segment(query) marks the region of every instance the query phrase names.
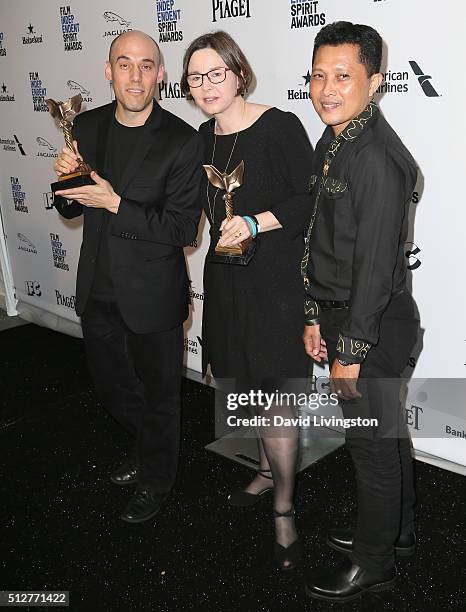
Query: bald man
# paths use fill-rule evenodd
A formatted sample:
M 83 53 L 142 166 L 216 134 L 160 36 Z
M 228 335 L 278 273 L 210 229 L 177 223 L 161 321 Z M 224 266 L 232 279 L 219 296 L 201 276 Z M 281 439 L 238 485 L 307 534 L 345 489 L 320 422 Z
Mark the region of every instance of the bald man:
M 80 315 L 88 362 L 98 394 L 111 414 L 131 434 L 132 442 L 126 460 L 109 478 L 117 485 L 138 485 L 119 518 L 132 524 L 146 521 L 157 513 L 174 483 L 178 461 L 180 421 L 180 390 L 183 348 L 182 322 L 188 317 L 188 280 L 183 248 L 195 239 L 201 210 L 199 193 L 202 165 L 202 146 L 197 132 L 182 120 L 160 107 L 154 97 L 157 85 L 165 76 L 158 46 L 152 38 L 141 32 L 131 30 L 113 40 L 104 74 L 113 86 L 116 102 L 90 110 L 77 117 L 73 130 L 80 156 L 95 170 L 91 175 L 96 184 L 57 192 L 54 205 L 65 219 L 84 215 L 83 239 L 77 275 L 76 312 Z M 65 147 L 53 165 L 58 175 L 70 173 L 77 168 L 77 157 Z

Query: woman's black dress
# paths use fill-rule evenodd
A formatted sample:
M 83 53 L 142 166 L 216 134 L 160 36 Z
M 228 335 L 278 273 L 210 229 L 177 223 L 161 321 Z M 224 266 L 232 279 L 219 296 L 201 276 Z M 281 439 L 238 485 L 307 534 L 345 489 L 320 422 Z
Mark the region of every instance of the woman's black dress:
M 214 377 L 253 380 L 306 377 L 309 363 L 302 340 L 304 320 L 303 308 L 304 290 L 299 268 L 304 249 L 303 232 L 310 220 L 311 204 L 308 187 L 312 164 L 312 149 L 302 124 L 294 114 L 271 108 L 263 113 L 253 125 L 239 133 L 227 171 L 231 172 L 243 159 L 245 164 L 243 184 L 234 191 L 234 212 L 239 215 L 254 214 L 270 210 L 284 228 L 259 234 L 257 238 L 257 251 L 248 266 L 206 262 L 204 270 L 204 299 L 202 333 L 203 357 L 203 373 L 209 362 Z M 214 143 L 214 119 L 202 124 L 199 129 L 205 141 L 205 164 L 212 164 L 221 171 L 225 171 L 236 135 L 218 135 L 214 159 L 212 155 Z M 208 182 L 206 177 L 203 184 L 204 209 L 211 224 L 211 241 L 209 252 L 213 251 L 219 239 L 219 226 L 226 215 L 222 190 L 216 196 L 213 223 L 207 197 L 207 188 L 212 210 L 216 191 Z

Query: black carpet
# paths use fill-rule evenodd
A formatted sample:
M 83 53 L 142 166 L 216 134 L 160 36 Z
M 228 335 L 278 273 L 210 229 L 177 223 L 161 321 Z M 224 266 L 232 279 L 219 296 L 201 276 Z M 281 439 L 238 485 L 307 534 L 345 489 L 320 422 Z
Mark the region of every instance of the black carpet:
M 111 484 L 107 476 L 121 461 L 128 441 L 125 433 L 102 409 L 93 393 L 84 358 L 82 341 L 31 324 L 0 333 L 0 377 L 1 519 L 0 590 L 70 590 L 70 610 L 97 612 L 141 611 L 210 611 L 393 610 L 400 611 L 465 610 L 465 520 L 466 478 L 416 461 L 419 505 L 418 510 L 418 555 L 398 564 L 399 582 L 391 592 L 369 595 L 355 603 L 337 606 L 306 599 L 302 586 L 303 578 L 322 566 L 335 564 L 340 556 L 325 545 L 325 534 L 330 525 L 344 525 L 355 509 L 353 469 L 344 447 L 308 469 L 298 478 L 297 523 L 307 555 L 302 570 L 280 574 L 272 565 L 273 525 L 270 496 L 248 510 L 231 509 L 226 502 L 227 493 L 249 481 L 252 472 L 203 449 L 213 438 L 213 391 L 187 380 L 183 381 L 183 444 L 177 486 L 156 519 L 134 527 L 117 518 L 132 490 Z

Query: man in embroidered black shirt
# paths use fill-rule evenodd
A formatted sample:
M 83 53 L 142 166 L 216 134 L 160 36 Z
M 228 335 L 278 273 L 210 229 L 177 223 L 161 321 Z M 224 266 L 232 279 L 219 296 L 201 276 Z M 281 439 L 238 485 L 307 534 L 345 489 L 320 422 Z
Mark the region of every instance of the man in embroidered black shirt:
M 369 416 L 377 419 L 378 427 L 347 430 L 347 447 L 355 464 L 358 493 L 358 516 L 355 531 L 341 530 L 330 533 L 327 544 L 350 555 L 339 567 L 309 583 L 306 588 L 309 596 L 334 601 L 349 601 L 368 591 L 389 588 L 396 579 L 395 554 L 411 554 L 415 547 L 413 508 L 415 499 L 411 450 L 405 424 L 401 417 L 399 395 L 402 372 L 406 366 L 416 339 L 418 327 L 413 300 L 405 288 L 406 268 L 403 248 L 407 236 L 408 208 L 417 177 L 416 163 L 399 138 L 383 117 L 372 99 L 382 80 L 380 72 L 382 41 L 378 33 L 368 26 L 339 22 L 324 27 L 315 39 L 310 93 L 314 107 L 327 127 L 316 148 L 312 184 L 313 215 L 307 236 L 302 268 L 305 290 L 305 329 L 303 338 L 306 350 L 317 362 L 328 357 L 332 390 L 340 396 L 344 417 Z

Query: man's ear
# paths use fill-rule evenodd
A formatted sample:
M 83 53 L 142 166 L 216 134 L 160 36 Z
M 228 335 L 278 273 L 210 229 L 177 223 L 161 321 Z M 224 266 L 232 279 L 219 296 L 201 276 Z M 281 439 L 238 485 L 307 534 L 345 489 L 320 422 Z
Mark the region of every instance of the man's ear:
M 383 79 L 383 75 L 380 73 L 376 73 L 370 77 L 369 97 L 372 98 L 372 97 L 376 92 L 382 83 Z
M 113 80 L 112 73 L 112 69 L 111 65 L 109 61 L 106 61 L 105 66 L 105 76 L 109 82 Z
M 162 82 L 164 78 L 165 72 L 164 66 L 161 64 L 158 69 L 157 79 L 156 83 L 160 83 Z

